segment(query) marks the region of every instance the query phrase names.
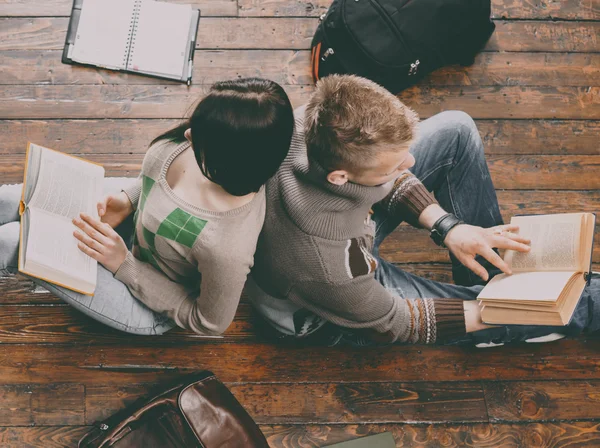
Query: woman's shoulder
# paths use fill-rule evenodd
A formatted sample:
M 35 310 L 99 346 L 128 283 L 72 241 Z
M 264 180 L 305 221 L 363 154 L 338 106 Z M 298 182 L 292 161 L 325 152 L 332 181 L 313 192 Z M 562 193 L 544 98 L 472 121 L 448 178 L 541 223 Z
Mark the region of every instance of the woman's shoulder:
M 144 157 L 142 165 L 142 170 L 147 173 L 155 173 L 157 176 L 163 166 L 180 147 L 185 144 L 189 144 L 188 140 L 182 141 L 175 141 L 167 139 L 164 139 L 157 141 L 150 145 Z

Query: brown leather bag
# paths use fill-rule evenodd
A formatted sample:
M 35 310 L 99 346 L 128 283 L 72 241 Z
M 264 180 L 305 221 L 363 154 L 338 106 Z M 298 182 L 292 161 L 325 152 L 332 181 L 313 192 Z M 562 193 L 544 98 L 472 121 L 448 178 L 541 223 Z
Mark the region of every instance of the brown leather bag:
M 78 446 L 82 448 L 103 448 L 107 447 L 126 448 L 268 448 L 268 443 L 256 424 L 224 384 L 219 381 L 212 372 L 204 371 L 191 377 L 186 378 L 154 395 L 149 399 L 141 399 L 98 425 L 81 439 Z

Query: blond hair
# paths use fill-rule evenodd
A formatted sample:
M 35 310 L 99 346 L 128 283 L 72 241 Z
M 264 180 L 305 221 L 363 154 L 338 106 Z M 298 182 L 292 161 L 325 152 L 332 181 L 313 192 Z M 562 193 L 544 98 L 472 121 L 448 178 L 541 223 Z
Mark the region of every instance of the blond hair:
M 380 151 L 397 150 L 402 145 L 408 146 L 414 140 L 419 119 L 417 113 L 402 103 L 399 99 L 379 85 L 367 79 L 351 75 L 331 75 L 321 79 L 317 84 L 315 91 L 308 103 L 305 114 L 304 129 L 309 159 L 316 162 L 327 170 L 345 169 L 350 170 L 368 167 Z

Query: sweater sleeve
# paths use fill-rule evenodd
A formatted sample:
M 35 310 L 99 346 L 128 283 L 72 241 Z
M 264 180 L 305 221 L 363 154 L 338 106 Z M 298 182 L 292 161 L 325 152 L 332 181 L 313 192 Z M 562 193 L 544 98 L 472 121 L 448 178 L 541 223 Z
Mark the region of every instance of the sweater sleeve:
M 140 174 L 134 183 L 127 187 L 122 190 L 126 194 L 130 201 L 133 207 L 133 211 L 137 210 L 142 188 L 142 175 Z
M 241 294 L 250 266 L 234 266 L 236 263 L 228 263 L 224 260 L 215 259 L 211 260 L 210 266 L 203 267 L 200 294 L 192 294 L 182 285 L 169 279 L 166 275 L 151 265 L 136 259 L 130 251 L 125 260 L 115 274 L 116 278 L 126 284 L 134 296 L 154 311 L 166 314 L 170 318 L 180 327 L 204 335 L 218 335 L 224 333 L 233 320 L 238 306 Z
M 399 216 L 408 223 L 416 227 L 420 227 L 419 221 L 419 217 L 425 208 L 432 204 L 436 204 L 437 202 L 433 195 L 429 192 L 419 179 L 410 172 L 406 171 L 396 180 L 390 193 L 381 202 L 388 214 L 395 216 Z
M 465 319 L 462 299 L 435 299 L 423 298 L 405 299 L 394 296 L 369 274 L 342 284 L 307 282 L 297 284 L 288 297 L 297 304 L 306 308 L 325 319 L 339 326 L 362 330 L 368 338 L 381 342 L 428 343 L 443 342 L 452 338 L 466 335 Z

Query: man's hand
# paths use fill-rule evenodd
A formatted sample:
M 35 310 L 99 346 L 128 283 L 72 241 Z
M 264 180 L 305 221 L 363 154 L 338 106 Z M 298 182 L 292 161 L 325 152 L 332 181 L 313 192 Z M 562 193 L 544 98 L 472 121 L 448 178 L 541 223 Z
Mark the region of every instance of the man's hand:
M 475 260 L 476 255 L 480 255 L 507 274 L 512 273 L 509 267 L 492 248 L 515 250 L 519 252 L 529 252 L 531 241 L 516 234 L 519 229 L 517 225 L 502 225 L 486 229 L 465 224 L 461 224 L 453 228 L 446 237 L 444 243 L 457 258 L 460 262 L 486 281 L 489 277 L 488 273 L 484 267 Z
M 115 195 L 109 195 L 107 196 L 97 204 L 98 214 L 102 222 L 110 225 L 114 229 L 130 215 L 133 211 L 132 205 L 128 197 L 123 191 Z
M 73 223 L 84 232 L 76 230 L 72 233 L 79 241 L 78 246 L 80 250 L 103 265 L 103 266 L 114 274 L 119 268 L 127 256 L 128 250 L 123 240 L 109 224 L 101 222 L 84 213 L 80 213 L 80 218 L 74 218 Z

